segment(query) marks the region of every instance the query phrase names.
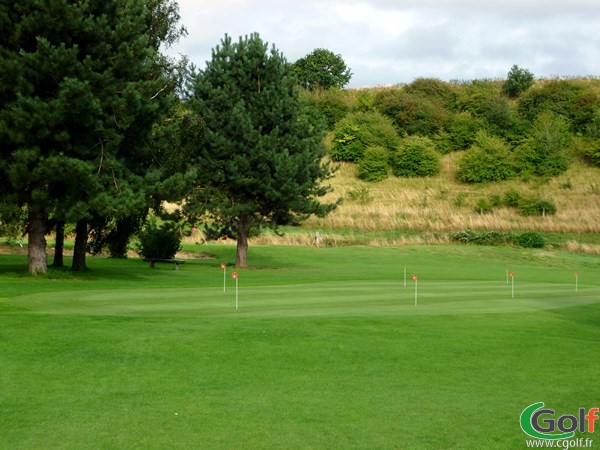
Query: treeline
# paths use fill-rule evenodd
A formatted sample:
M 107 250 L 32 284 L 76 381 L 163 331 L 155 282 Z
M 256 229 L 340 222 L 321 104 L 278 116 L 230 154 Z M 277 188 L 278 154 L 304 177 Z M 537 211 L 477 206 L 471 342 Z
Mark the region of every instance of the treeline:
M 529 72 L 514 65 L 505 81 L 477 80 L 466 82 L 446 82 L 436 79 L 420 78 L 407 85 L 372 89 L 306 91 L 305 98 L 310 107 L 321 116 L 332 134 L 330 154 L 332 160 L 356 162 L 358 178 L 368 181 L 379 181 L 391 175 L 407 177 L 430 176 L 439 173 L 441 155 L 458 151 L 464 151 L 458 162 L 455 178 L 464 183 L 498 182 L 516 177 L 553 177 L 567 170 L 575 157 L 595 166 L 600 166 L 600 79 L 536 80 Z

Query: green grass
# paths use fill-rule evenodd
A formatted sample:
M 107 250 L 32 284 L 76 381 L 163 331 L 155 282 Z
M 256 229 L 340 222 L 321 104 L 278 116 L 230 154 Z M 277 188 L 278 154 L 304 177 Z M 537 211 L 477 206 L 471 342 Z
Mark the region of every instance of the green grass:
M 220 262 L 232 262 L 234 248 L 226 246 L 200 246 L 216 259 L 189 261 L 176 272 L 171 265 L 159 265 L 153 270 L 140 260 L 89 259 L 91 271 L 80 276 L 58 271 L 46 277 L 28 277 L 24 256 L 0 256 L 0 449 L 56 449 L 314 448 L 504 449 L 527 447 L 517 419 L 524 407 L 542 400 L 561 415 L 600 404 L 600 286 L 598 258 L 559 252 L 470 246 L 354 247 L 335 248 L 255 247 L 250 249 L 251 270 L 240 270 L 240 311 L 235 311 L 235 287 L 228 268 L 226 294 Z M 507 269 L 515 272 L 515 299 L 505 278 Z M 418 307 L 414 306 L 413 272 L 419 274 Z M 579 291 L 575 292 L 574 271 L 580 272 Z M 403 267 L 410 277 L 403 288 Z

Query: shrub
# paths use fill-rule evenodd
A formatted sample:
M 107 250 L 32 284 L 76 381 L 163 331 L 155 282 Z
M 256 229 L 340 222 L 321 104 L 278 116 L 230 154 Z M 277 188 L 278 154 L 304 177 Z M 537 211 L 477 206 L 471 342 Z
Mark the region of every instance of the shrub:
M 484 214 L 493 212 L 493 207 L 487 200 L 482 198 L 483 199 L 479 199 L 474 209 L 474 211 L 482 215 Z
M 545 245 L 545 240 L 541 234 L 536 232 L 526 232 L 517 236 L 516 240 L 516 244 L 522 247 L 527 248 L 543 248 Z
M 507 191 L 504 195 L 503 204 L 508 207 L 512 207 L 516 208 L 518 207 L 522 197 L 520 193 L 517 191 L 512 189 Z
M 459 181 L 466 183 L 498 182 L 513 178 L 516 174 L 508 145 L 500 138 L 491 136 L 484 131 L 480 131 L 477 136 L 476 144 L 467 151 L 458 163 L 458 168 L 457 177 Z
M 322 117 L 328 130 L 333 129 L 336 123 L 346 116 L 350 110 L 350 103 L 345 92 L 338 89 L 321 90 L 312 91 L 304 91 L 301 95 L 308 108 L 315 111 L 318 115 Z
M 360 187 L 350 191 L 349 190 L 348 195 L 351 200 L 354 201 L 365 204 L 370 202 L 372 199 L 370 196 L 370 190 L 366 187 Z
M 391 161 L 392 169 L 394 176 L 415 177 L 431 176 L 438 174 L 440 170 L 439 154 L 435 150 L 435 145 L 429 138 L 414 136 L 403 139 L 400 149 L 396 153 L 392 154 Z
M 483 124 L 481 120 L 474 117 L 467 111 L 455 115 L 447 125 L 448 136 L 452 150 L 463 150 L 468 148 L 475 142 L 477 134 L 483 127 Z
M 571 138 L 566 121 L 562 118 L 550 112 L 542 112 L 535 120 L 530 130 L 527 140 L 517 149 L 516 158 L 521 171 L 540 176 L 555 176 L 560 174 L 568 169 L 570 161 L 567 152 L 567 148 L 570 143 Z
M 390 119 L 377 112 L 357 112 L 349 115 L 340 121 L 336 126 L 334 132 L 333 144 L 330 152 L 332 160 L 337 161 L 343 161 L 356 162 L 361 160 L 365 151 L 368 147 L 380 146 L 390 150 L 394 149 L 398 146 L 400 139 L 396 130 Z
M 432 137 L 443 129 L 450 118 L 451 114 L 439 101 L 429 98 L 418 92 L 411 93 L 404 90 L 395 89 L 383 91 L 378 94 L 375 99 L 375 104 L 378 110 L 391 119 L 401 132 L 412 135 L 418 135 Z
M 468 244 L 485 245 L 504 245 L 511 244 L 513 241 L 512 233 L 493 231 L 476 232 L 472 230 L 463 230 L 451 234 L 450 239 L 455 242 Z
M 411 83 L 405 86 L 405 91 L 412 94 L 418 94 L 426 98 L 437 101 L 449 110 L 454 110 L 457 106 L 457 95 L 451 84 L 435 78 L 417 78 Z
M 380 181 L 388 177 L 389 171 L 389 151 L 382 147 L 369 147 L 365 152 L 363 157 L 358 165 L 358 177 L 364 181 L 375 182 Z
M 144 258 L 167 259 L 172 259 L 181 248 L 181 234 L 175 223 L 170 222 L 166 222 L 159 226 L 154 222 L 149 222 L 143 230 L 138 235 L 139 242 L 137 248 L 137 252 Z
M 544 200 L 539 198 L 531 198 L 527 197 L 520 200 L 517 208 L 519 213 L 524 216 L 539 216 L 552 215 L 556 213 L 556 207 L 554 203 L 548 200 Z

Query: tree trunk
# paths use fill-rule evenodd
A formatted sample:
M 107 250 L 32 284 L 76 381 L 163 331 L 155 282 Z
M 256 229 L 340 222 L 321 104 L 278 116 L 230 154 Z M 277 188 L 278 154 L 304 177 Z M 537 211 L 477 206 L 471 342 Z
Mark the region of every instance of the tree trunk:
M 83 220 L 79 220 L 76 225 L 76 234 L 73 257 L 72 266 L 72 271 L 87 271 L 86 262 L 86 256 L 88 237 L 88 226 L 87 221 Z
M 247 262 L 248 237 L 250 226 L 252 222 L 252 218 L 248 216 L 243 216 L 239 218 L 238 225 L 238 234 L 236 254 L 236 268 L 244 268 L 248 267 Z
M 45 236 L 47 229 L 47 217 L 45 212 L 42 207 L 34 205 L 29 208 L 28 215 L 28 269 L 30 274 L 47 273 L 47 267 L 46 244 Z
M 55 250 L 53 262 L 52 267 L 64 267 L 64 233 L 65 221 L 57 221 L 56 226 Z

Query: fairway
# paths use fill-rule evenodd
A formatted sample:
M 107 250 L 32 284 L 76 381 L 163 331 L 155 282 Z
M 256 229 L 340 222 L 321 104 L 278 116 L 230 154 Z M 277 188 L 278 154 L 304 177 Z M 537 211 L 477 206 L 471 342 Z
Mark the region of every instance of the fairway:
M 255 267 L 239 271 L 239 311 L 235 309 L 235 283 L 228 268 L 225 293 L 220 262 L 230 259 L 233 247 L 210 246 L 211 259 L 189 260 L 179 272 L 168 267 L 150 269 L 141 261 L 90 260 L 91 272 L 80 277 L 30 278 L 19 273 L 22 256 L 0 256 L 0 282 L 4 288 L 0 304 L 0 407 L 0 448 L 129 449 L 133 448 L 364 449 L 488 449 L 525 448 L 526 436 L 519 427 L 519 415 L 526 406 L 541 401 L 562 415 L 600 404 L 600 287 L 598 258 L 556 252 L 452 246 L 419 246 L 399 248 L 346 247 L 342 248 L 254 247 L 251 257 Z M 515 271 L 514 293 L 505 271 Z M 412 274 L 418 274 L 417 305 Z M 573 274 L 577 271 L 580 279 L 576 290 Z M 577 437 L 595 437 L 590 433 L 577 433 Z

